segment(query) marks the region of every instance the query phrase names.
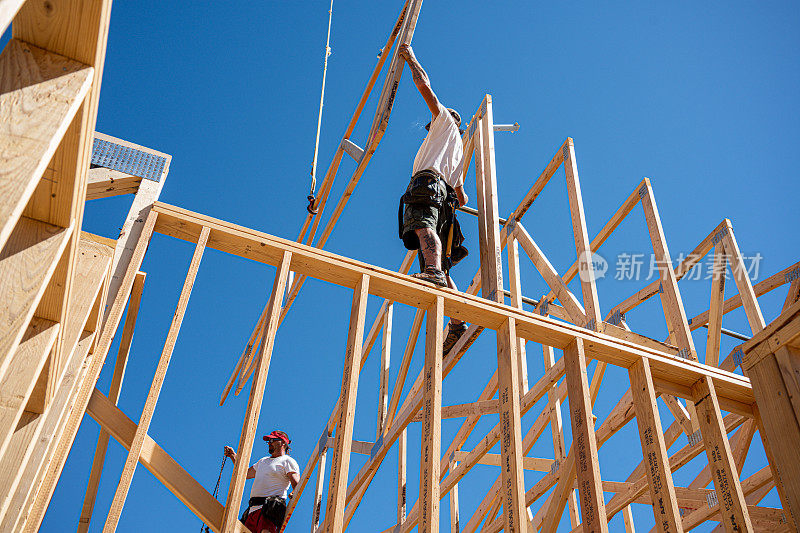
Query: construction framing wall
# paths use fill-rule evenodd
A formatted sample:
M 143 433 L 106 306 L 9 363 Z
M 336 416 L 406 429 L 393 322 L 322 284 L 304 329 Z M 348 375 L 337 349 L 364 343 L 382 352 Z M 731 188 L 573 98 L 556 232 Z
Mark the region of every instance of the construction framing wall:
M 325 244 L 386 129 L 403 65 L 395 44 L 411 41 L 422 1 L 406 1 L 322 183 L 320 193 L 294 242 L 156 201 L 169 167 L 170 156 L 93 132 L 110 14 L 108 0 L 58 0 L 57 17 L 39 0 L 0 1 L 0 28 L 12 24 L 13 38 L 0 55 L 0 250 L 0 531 L 38 531 L 81 421 L 88 415 L 102 427 L 78 529 L 88 530 L 109 438 L 127 448 L 127 458 L 102 530 L 115 531 L 136 469 L 140 463 L 215 532 L 245 531 L 237 518 L 276 336 L 305 280 L 309 277 L 353 290 L 340 396 L 306 465 L 287 512 L 285 528 L 315 471 L 312 530 L 338 533 L 347 528 L 385 457 L 398 443 L 397 516 L 386 532 L 439 531 L 441 498 L 450 498 L 450 531 L 555 531 L 566 510 L 574 531 L 607 531 L 610 518 L 623 512 L 625 527 L 633 532 L 631 503 L 651 504 L 658 532 L 687 531 L 710 520 L 726 531 L 797 531 L 800 509 L 800 263 L 752 286 L 730 222 L 724 219 L 673 269 L 652 185 L 644 178 L 594 239 L 588 234 L 573 139 L 566 139 L 514 211 L 506 219 L 499 218 L 492 97 L 486 94 L 464 132 L 465 173 L 474 164 L 481 268 L 465 292 L 437 288 L 407 276 L 416 255 L 409 252 L 397 273 L 323 250 Z M 148 434 L 199 267 L 207 247 L 276 267 L 270 297 L 220 399 L 250 387 L 238 448 L 239 456 L 224 504 L 218 501 Z M 196 245 L 142 412 L 136 422 L 116 407 L 146 275 L 140 270 L 154 232 Z M 639 204 L 661 277 L 603 315 L 590 257 Z M 576 259 L 567 272 L 558 273 L 522 223 L 523 215 L 563 166 Z M 472 404 L 443 405 L 442 383 L 478 337 L 490 329 L 496 337 L 497 370 Z M 352 439 L 360 373 L 380 334 L 381 357 L 377 427 L 374 443 Z M 623 481 L 602 480 L 597 450 L 635 417 L 644 461 Z M 711 251 L 719 274 L 729 265 L 737 294 L 725 300 L 725 275 L 714 276 L 708 312 L 688 318 L 677 282 Z M 80 232 L 85 200 L 126 193 L 137 193 L 118 241 Z M 95 139 L 163 159 L 154 179 L 111 166 L 89 169 Z M 462 525 L 457 489 L 473 466 L 491 464 L 501 471 L 482 502 Z M 630 330 L 624 315 L 658 294 L 670 337 L 663 343 Z M 596 420 L 593 411 L 608 364 L 627 370 L 631 385 L 605 420 Z M 389 384 L 394 308 L 413 307 L 415 316 L 393 388 Z M 407 428 L 418 421 L 422 428 L 418 501 L 406 508 Z M 752 335 L 725 358 L 720 352 L 722 315 L 742 306 Z M 392 55 L 365 148 L 349 139 L 388 56 Z M 359 163 L 325 228 L 313 243 L 344 152 Z M 551 291 L 535 301 L 523 296 L 519 256 L 527 255 Z M 788 282 L 789 292 L 779 318 L 766 325 L 757 297 Z M 127 307 L 110 391 L 105 395 L 95 385 Z M 743 479 L 742 467 L 755 433 L 759 434 L 770 465 Z M 709 464 L 688 487 L 675 486 L 672 473 L 705 452 Z M 446 356 L 441 355 L 447 316 L 469 322 L 469 330 Z M 412 355 L 424 324 L 425 352 L 423 369 L 403 398 Z M 462 448 L 483 416 L 497 416 L 497 424 L 470 451 Z M 528 343 L 541 344 L 545 373 L 535 377 L 527 372 Z M 453 441 L 442 443 L 441 423 L 444 418 L 465 418 Z M 553 458 L 528 456 L 549 425 Z M 369 294 L 384 300 L 371 326 L 365 321 Z M 708 326 L 705 350 L 697 350 L 690 331 Z M 758 504 L 774 486 L 780 497 L 780 509 Z M 658 409 L 659 396 L 676 421 L 665 429 Z M 561 409 L 567 399 L 572 442 L 566 442 Z M 357 473 L 350 470 L 353 452 L 370 456 Z M 533 486 L 525 486 L 525 469 L 545 473 Z M 539 415 L 523 435 L 522 419 L 532 410 Z M 670 456 L 667 451 L 684 433 L 688 444 Z M 567 287 L 580 273 L 579 292 Z M 586 365 L 597 361 L 590 379 Z

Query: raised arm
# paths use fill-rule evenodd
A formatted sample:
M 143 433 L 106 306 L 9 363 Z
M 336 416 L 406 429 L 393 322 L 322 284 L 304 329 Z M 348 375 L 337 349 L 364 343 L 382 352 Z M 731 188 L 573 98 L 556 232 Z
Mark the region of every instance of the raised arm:
M 235 465 L 237 458 L 237 454 L 232 448 L 228 446 L 224 446 L 224 454 L 231 459 Z M 256 469 L 252 466 L 250 466 L 247 472 L 246 479 L 253 479 L 256 474 Z
M 434 118 L 439 114 L 439 109 L 440 105 L 438 99 L 432 89 L 430 83 L 429 77 L 415 56 L 411 45 L 405 43 L 400 45 L 399 52 L 400 56 L 405 60 L 411 70 L 414 82 L 417 88 L 430 110 Z

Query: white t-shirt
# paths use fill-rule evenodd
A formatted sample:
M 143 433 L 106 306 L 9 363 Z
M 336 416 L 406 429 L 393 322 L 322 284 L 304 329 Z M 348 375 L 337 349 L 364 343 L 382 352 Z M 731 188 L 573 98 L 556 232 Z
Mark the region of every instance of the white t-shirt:
M 461 137 L 458 127 L 449 111 L 440 102 L 438 114 L 432 122 L 428 133 L 417 153 L 413 164 L 412 175 L 422 170 L 430 169 L 440 174 L 449 185 L 454 188 L 463 185 L 462 173 L 463 151 Z
M 290 485 L 289 479 L 287 475 L 292 472 L 299 473 L 299 468 L 297 462 L 288 455 L 284 455 L 274 458 L 270 456 L 262 458 L 253 465 L 256 471 L 255 477 L 251 488 L 250 497 L 259 497 L 280 496 L 285 499 L 287 495 L 287 491 Z M 251 511 L 257 509 L 262 506 L 252 506 Z

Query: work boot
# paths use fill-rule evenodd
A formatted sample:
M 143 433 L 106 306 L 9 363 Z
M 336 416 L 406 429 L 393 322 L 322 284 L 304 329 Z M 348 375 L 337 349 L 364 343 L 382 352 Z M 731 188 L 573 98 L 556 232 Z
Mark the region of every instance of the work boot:
M 448 354 L 468 328 L 468 326 L 464 321 L 455 326 L 451 321 L 448 326 L 447 334 L 443 343 L 443 357 L 448 355 Z
M 447 287 L 447 280 L 445 276 L 443 271 L 431 266 L 427 266 L 424 271 L 417 274 L 413 274 L 412 277 L 425 281 L 429 282 L 442 287 Z

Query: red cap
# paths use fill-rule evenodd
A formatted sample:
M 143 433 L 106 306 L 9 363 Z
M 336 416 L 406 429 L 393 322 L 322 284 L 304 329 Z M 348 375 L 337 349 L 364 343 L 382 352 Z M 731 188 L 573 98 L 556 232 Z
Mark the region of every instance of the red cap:
M 278 439 L 282 441 L 287 445 L 289 445 L 291 441 L 288 438 L 284 433 L 276 431 L 272 431 L 270 434 L 263 436 L 263 441 L 267 441 L 271 439 Z

